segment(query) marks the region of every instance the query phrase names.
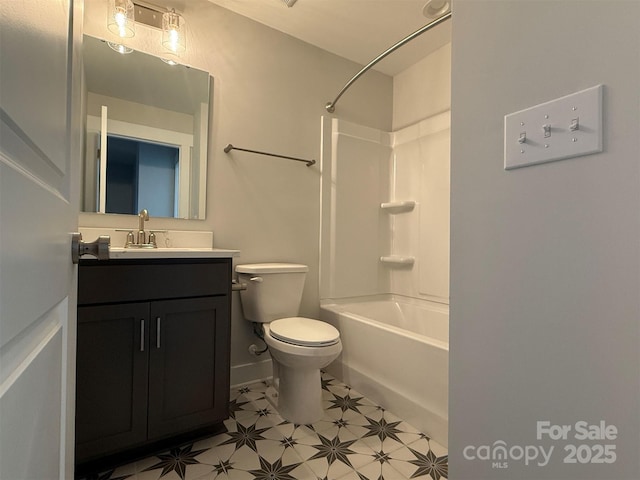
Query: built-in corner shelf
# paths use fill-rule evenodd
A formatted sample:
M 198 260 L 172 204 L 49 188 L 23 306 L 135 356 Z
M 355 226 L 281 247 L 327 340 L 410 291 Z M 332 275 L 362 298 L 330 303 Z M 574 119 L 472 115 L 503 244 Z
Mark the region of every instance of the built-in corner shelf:
M 416 202 L 412 200 L 406 200 L 404 201 L 393 201 L 389 202 L 381 203 L 380 208 L 384 211 L 390 214 L 394 214 L 408 212 L 413 210 L 415 206 Z
M 412 266 L 415 261 L 415 257 L 411 256 L 391 255 L 387 256 L 380 256 L 380 262 L 387 264 L 391 266 L 404 267 Z

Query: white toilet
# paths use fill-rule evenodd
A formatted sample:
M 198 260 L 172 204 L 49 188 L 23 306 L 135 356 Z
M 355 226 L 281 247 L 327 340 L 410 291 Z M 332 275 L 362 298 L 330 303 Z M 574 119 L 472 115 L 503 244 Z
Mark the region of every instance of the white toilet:
M 269 348 L 273 363 L 274 386 L 277 391 L 277 410 L 284 419 L 296 424 L 309 424 L 318 421 L 323 415 L 320 369 L 328 365 L 340 354 L 342 347 L 338 330 L 331 325 L 321 321 L 297 316 L 300 305 L 305 278 L 309 267 L 305 265 L 286 263 L 260 263 L 235 266 L 240 282 L 246 284 L 248 289 L 240 291 L 243 314 L 247 321 L 262 323 L 264 331 L 264 340 Z

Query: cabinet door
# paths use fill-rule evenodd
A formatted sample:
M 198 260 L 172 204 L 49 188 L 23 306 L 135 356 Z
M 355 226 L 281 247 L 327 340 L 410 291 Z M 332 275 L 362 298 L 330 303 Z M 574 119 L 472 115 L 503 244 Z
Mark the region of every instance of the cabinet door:
M 222 421 L 227 415 L 229 391 L 229 296 L 219 296 L 180 300 L 151 302 L 149 385 L 149 422 L 148 429 L 149 439 L 157 438 L 203 427 Z
M 81 462 L 106 453 L 119 450 L 145 440 L 147 433 L 147 393 L 148 337 L 145 331 L 149 310 L 149 302 L 129 304 L 78 308 L 77 349 L 76 428 L 76 463 Z

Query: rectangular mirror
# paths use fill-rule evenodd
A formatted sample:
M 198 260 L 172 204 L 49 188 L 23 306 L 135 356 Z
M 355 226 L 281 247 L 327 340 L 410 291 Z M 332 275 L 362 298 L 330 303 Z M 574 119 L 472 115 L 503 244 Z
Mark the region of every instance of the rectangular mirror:
M 205 219 L 207 155 L 210 107 L 209 102 L 212 85 L 210 74 L 184 65 L 170 65 L 160 58 L 137 51 L 126 54 L 117 53 L 106 41 L 85 35 L 83 49 L 86 91 L 86 147 L 83 178 L 83 211 L 91 212 L 135 215 L 145 207 L 151 216 L 196 219 Z

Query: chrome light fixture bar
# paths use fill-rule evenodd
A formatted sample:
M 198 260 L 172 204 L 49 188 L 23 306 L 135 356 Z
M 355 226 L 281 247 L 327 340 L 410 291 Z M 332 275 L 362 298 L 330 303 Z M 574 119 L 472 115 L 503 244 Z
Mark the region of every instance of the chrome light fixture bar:
M 163 14 L 166 10 L 151 4 L 134 0 L 135 14 L 135 21 L 157 29 L 162 29 L 162 20 Z

